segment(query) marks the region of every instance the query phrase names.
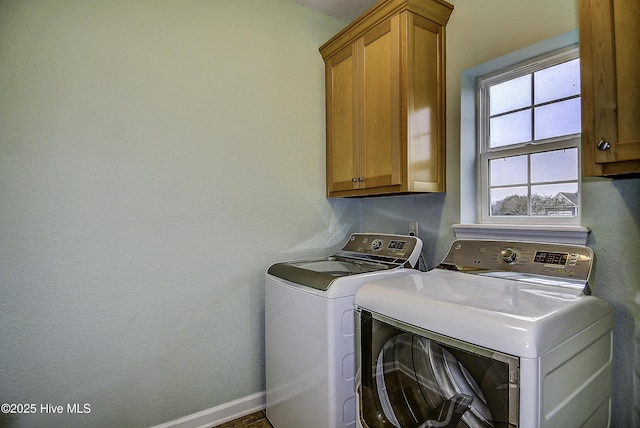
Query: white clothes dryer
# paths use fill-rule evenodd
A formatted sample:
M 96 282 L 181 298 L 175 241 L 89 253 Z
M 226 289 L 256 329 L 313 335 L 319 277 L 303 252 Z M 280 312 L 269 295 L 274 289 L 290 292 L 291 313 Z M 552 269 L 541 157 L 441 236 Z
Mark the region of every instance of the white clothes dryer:
M 543 427 L 608 427 L 610 423 L 613 309 L 601 299 L 588 295 L 593 253 L 588 247 L 535 243 L 461 240 L 454 243 L 445 259 L 436 269 L 363 285 L 357 293 L 357 366 L 358 426 L 414 428 L 439 427 L 457 428 L 470 427 L 536 428 Z
M 275 428 L 339 428 L 354 427 L 356 422 L 355 375 L 355 317 L 354 295 L 363 283 L 409 274 L 418 263 L 422 248 L 422 241 L 415 236 L 357 233 L 351 235 L 340 252 L 330 257 L 273 264 L 267 271 L 265 285 L 266 409 L 267 418 Z

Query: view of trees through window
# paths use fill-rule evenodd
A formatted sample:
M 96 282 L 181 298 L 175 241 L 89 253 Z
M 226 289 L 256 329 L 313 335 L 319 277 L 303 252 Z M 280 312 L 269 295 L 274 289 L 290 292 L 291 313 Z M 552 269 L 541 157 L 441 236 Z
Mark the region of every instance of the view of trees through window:
M 491 204 L 491 215 L 498 215 L 502 216 L 507 215 L 524 216 L 528 215 L 557 216 L 573 216 L 577 215 L 577 193 L 571 193 L 561 192 L 554 196 L 549 196 L 533 195 L 530 197 L 519 195 L 512 195 Z M 531 203 L 529 207 L 529 200 Z

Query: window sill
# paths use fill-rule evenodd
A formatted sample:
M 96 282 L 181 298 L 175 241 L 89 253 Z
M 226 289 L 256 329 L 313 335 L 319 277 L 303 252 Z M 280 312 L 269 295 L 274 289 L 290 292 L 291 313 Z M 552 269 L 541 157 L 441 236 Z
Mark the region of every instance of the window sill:
M 535 225 L 511 225 L 489 224 L 453 224 L 452 227 L 454 229 L 457 239 L 484 239 L 493 240 L 516 241 L 544 242 L 580 245 L 586 245 L 590 229 L 581 226 Z

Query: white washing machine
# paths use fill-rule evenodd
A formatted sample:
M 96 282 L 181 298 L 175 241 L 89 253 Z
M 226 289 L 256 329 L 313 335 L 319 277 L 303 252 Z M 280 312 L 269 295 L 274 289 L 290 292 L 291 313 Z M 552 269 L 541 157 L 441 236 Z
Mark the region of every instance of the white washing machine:
M 413 272 L 421 254 L 422 242 L 418 237 L 400 235 L 355 233 L 351 235 L 341 251 L 331 257 L 273 264 L 267 271 L 265 285 L 266 409 L 267 418 L 275 428 L 324 428 L 355 427 L 356 413 L 355 384 L 355 335 L 354 294 L 363 283 L 400 276 Z
M 502 427 L 506 428 L 571 427 L 608 427 L 610 423 L 613 309 L 605 301 L 589 295 L 589 280 L 594 255 L 588 247 L 534 243 L 461 240 L 454 243 L 445 259 L 436 269 L 363 285 L 356 294 L 357 318 L 357 363 L 358 427 L 417 427 Z

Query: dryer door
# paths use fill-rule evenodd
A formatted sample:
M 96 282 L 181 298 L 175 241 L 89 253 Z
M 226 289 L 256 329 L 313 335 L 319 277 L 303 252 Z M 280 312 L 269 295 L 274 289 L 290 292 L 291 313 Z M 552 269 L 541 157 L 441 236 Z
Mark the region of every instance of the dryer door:
M 363 427 L 387 427 L 410 428 L 443 427 L 454 428 L 517 427 L 517 409 L 518 387 L 517 383 L 518 359 L 477 347 L 403 324 L 380 315 L 360 310 L 358 314 L 360 321 L 358 342 L 360 365 L 360 376 L 358 388 L 361 423 Z

